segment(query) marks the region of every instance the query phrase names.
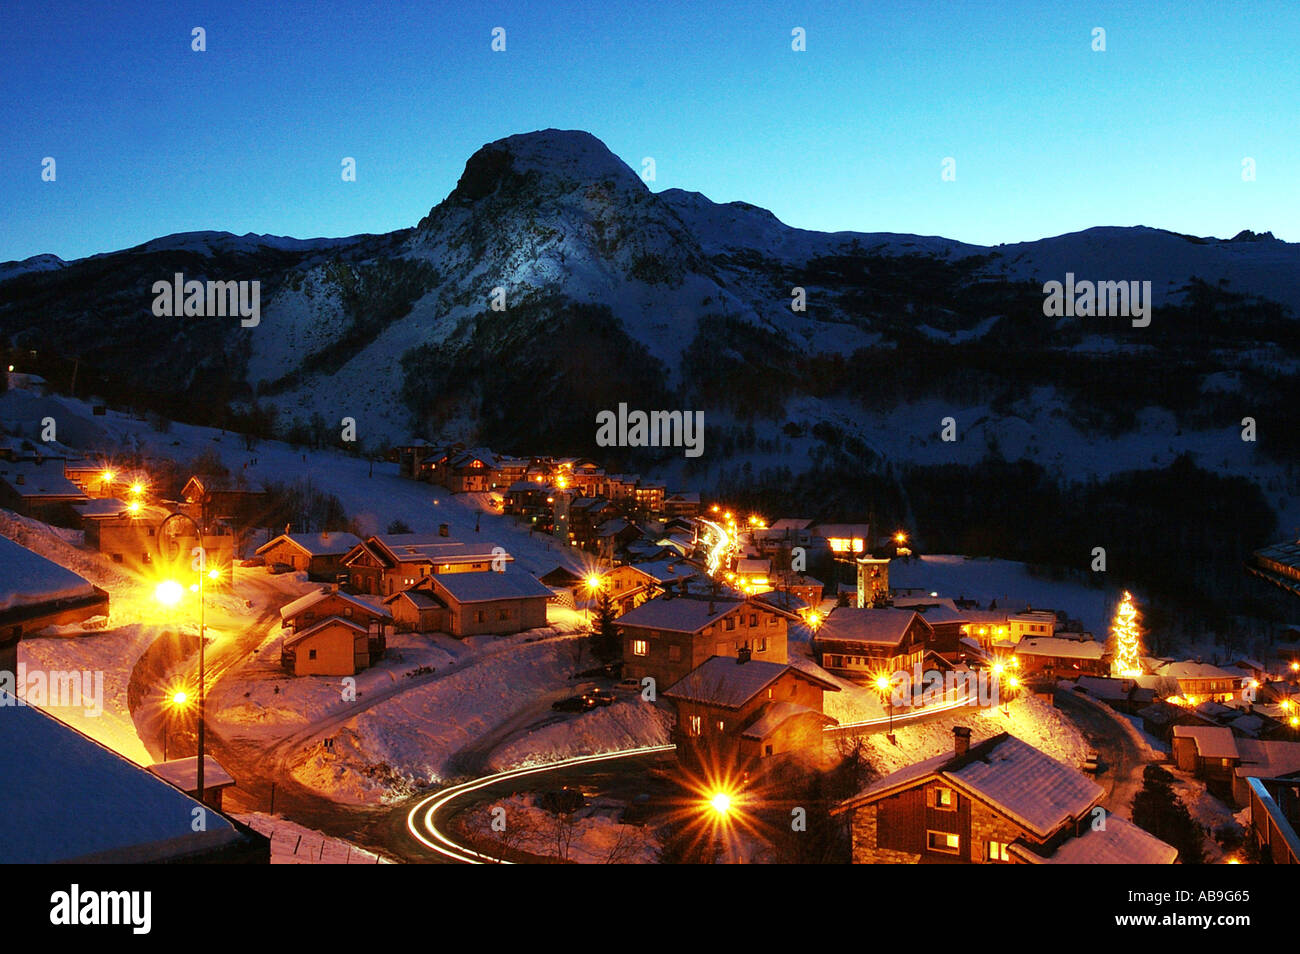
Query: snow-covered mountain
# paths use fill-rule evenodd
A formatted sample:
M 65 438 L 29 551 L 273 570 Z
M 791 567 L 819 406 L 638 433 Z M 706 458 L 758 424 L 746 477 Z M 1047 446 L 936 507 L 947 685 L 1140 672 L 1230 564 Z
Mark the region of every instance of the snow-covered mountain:
M 16 346 L 81 358 L 82 386 L 141 403 L 163 394 L 173 408 L 257 401 L 278 407 L 281 427 L 356 418 L 360 437 L 372 446 L 418 434 L 458 434 L 530 451 L 530 442 L 592 441 L 594 412 L 624 399 L 635 406 L 704 406 L 721 422 L 761 414 L 773 431 L 791 419 L 852 421 L 861 402 L 876 409 L 950 394 L 953 380 L 963 381 L 968 404 L 1001 419 L 1034 387 L 1064 390 L 1065 416 L 1081 417 L 1077 378 L 1062 361 L 1172 361 L 1199 354 L 1207 392 L 1229 397 L 1297 366 L 1294 314 L 1300 313 L 1300 246 L 1248 232 L 1229 240 L 1185 236 L 1146 227 L 1103 227 L 1026 243 L 985 248 L 945 238 L 889 233 L 820 233 L 789 227 L 765 210 L 742 202 L 721 204 L 679 188 L 655 192 L 590 133 L 549 129 L 490 142 L 470 157 L 455 189 L 412 228 L 388 234 L 305 240 L 214 232 L 188 232 L 68 263 L 48 255 L 0 265 L 0 332 Z M 1158 312 L 1151 328 L 1134 330 L 1123 318 L 1044 318 L 1042 284 L 1071 272 L 1079 279 L 1150 281 Z M 150 287 L 177 272 L 196 279 L 261 281 L 261 322 L 252 329 L 225 318 L 155 318 Z M 1019 351 L 1043 361 L 1016 361 L 1018 390 L 1008 398 L 992 358 Z M 807 310 L 791 310 L 796 287 L 805 290 Z

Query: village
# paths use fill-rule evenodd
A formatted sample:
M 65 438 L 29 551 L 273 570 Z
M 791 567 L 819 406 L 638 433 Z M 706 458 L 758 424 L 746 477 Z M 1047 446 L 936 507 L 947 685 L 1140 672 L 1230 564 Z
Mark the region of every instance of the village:
M 10 372 L 0 453 L 0 671 L 9 674 L 0 729 L 14 746 L 44 739 L 32 759 L 76 758 L 80 771 L 102 772 L 138 802 L 198 800 L 220 820 L 195 840 L 146 816 L 115 841 L 87 821 L 52 854 L 40 837 L 2 838 L 9 860 L 107 859 L 570 861 L 850 861 L 854 863 L 1296 863 L 1300 858 L 1300 643 L 1295 632 L 1256 657 L 1150 656 L 1138 595 L 1050 583 L 1005 562 L 916 552 L 909 528 L 755 513 L 583 457 L 507 456 L 479 446 L 409 440 L 378 461 L 172 423 L 164 427 L 98 404 L 45 394 L 40 379 Z M 50 789 L 39 806 L 8 806 L 7 825 L 39 834 L 39 813 L 88 811 Z M 104 698 L 89 701 L 66 674 L 96 672 Z M 46 420 L 57 420 L 69 443 L 41 438 Z

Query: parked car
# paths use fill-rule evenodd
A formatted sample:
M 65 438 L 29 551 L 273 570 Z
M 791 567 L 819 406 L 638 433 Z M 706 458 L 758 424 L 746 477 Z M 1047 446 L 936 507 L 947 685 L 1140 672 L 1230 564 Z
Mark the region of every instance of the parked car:
M 596 688 L 589 691 L 584 694 L 588 697 L 598 706 L 609 706 L 614 703 L 616 698 L 613 692 L 609 690 Z
M 559 700 L 552 704 L 552 709 L 556 711 L 573 712 L 584 712 L 595 708 L 597 704 L 589 695 L 578 695 Z
M 1086 754 L 1084 760 L 1081 765 L 1081 770 L 1087 773 L 1096 773 L 1099 769 L 1099 755 L 1097 751 L 1089 749 Z
M 292 572 L 293 568 L 291 565 L 283 563 L 274 563 L 267 566 L 269 574 L 276 575 Z

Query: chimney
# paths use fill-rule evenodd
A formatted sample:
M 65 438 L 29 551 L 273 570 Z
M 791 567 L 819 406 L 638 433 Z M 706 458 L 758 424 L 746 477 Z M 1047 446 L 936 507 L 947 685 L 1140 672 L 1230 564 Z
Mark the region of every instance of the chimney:
M 449 525 L 446 523 L 440 523 L 438 533 L 440 537 L 449 537 Z
M 970 728 L 962 726 L 954 726 L 953 731 L 955 750 L 956 756 L 960 757 L 966 755 L 970 747 L 970 738 L 971 732 Z
M 740 647 L 737 652 L 737 664 L 740 665 L 748 662 L 751 658 L 751 647 Z

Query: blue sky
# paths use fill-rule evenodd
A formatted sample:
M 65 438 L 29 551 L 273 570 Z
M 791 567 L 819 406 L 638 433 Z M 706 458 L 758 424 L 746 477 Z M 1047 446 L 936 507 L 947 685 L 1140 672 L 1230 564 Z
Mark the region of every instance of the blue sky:
M 810 229 L 917 232 L 988 244 L 1028 240 L 1098 225 L 1146 225 L 1229 237 L 1245 227 L 1300 241 L 1300 71 L 1294 67 L 1300 4 L 1004 2 L 703 3 L 690 2 L 494 3 L 36 3 L 8 0 L 0 8 L 0 130 L 0 262 L 47 251 L 68 258 L 126 247 L 171 232 L 207 229 L 313 237 L 384 231 L 413 225 L 452 189 L 469 155 L 487 141 L 543 127 L 586 128 L 638 171 L 644 156 L 656 158 L 655 190 L 678 187 L 767 207 L 789 224 Z M 357 182 L 340 180 L 342 157 L 357 158 Z M 506 52 L 489 50 L 494 26 L 506 27 Z M 806 28 L 807 52 L 791 51 L 791 29 Z M 207 52 L 190 51 L 194 26 L 207 32 Z M 40 180 L 45 156 L 56 158 L 56 182 Z M 1242 182 L 1242 158 L 1256 160 L 1257 181 Z M 1091 50 L 1091 30 L 1106 29 L 1106 52 Z M 956 181 L 941 181 L 941 162 L 956 159 Z

